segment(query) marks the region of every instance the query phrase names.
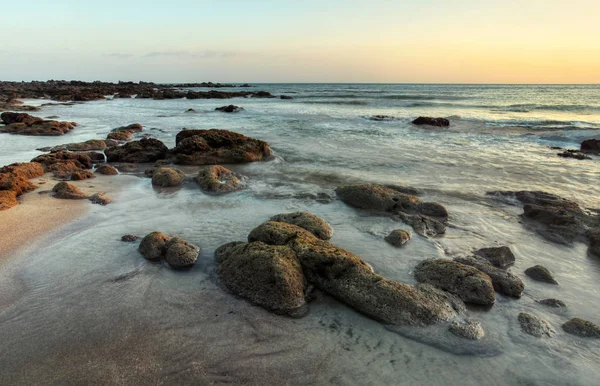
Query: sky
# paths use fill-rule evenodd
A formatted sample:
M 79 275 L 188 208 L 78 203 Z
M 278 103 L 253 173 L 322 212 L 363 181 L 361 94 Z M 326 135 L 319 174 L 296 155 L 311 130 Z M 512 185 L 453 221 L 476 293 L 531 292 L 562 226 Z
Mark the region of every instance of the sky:
M 32 80 L 65 79 L 116 81 L 195 82 L 203 81 L 264 83 L 273 82 L 385 83 L 600 83 L 600 0 L 365 0 L 279 0 L 172 0 L 168 1 L 108 0 L 0 0 L 0 80 Z

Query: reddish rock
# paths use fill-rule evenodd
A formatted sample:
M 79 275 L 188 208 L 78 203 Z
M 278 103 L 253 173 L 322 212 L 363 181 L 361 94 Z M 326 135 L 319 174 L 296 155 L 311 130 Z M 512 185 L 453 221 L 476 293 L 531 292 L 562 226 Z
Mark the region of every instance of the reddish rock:
M 0 211 L 8 209 L 18 205 L 17 196 L 16 192 L 14 191 L 4 190 L 0 190 Z
M 89 197 L 75 186 L 70 184 L 66 182 L 61 182 L 56 184 L 52 190 L 54 194 L 54 197 L 61 199 L 86 199 Z
M 138 141 L 129 142 L 122 146 L 108 149 L 105 152 L 108 162 L 148 163 L 167 158 L 168 148 L 159 140 L 151 138 L 144 138 Z

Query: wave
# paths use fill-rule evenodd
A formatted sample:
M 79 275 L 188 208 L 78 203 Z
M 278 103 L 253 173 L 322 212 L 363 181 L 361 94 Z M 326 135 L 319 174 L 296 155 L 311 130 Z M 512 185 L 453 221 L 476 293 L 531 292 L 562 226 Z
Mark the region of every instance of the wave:
M 335 100 L 331 101 L 304 101 L 300 103 L 309 104 L 315 104 L 334 105 L 368 105 L 369 103 L 368 101 L 360 100 L 337 101 L 336 101 Z
M 427 95 L 405 94 L 396 94 L 394 95 L 390 95 L 382 96 L 381 99 L 404 100 L 454 100 L 456 101 L 469 99 L 468 97 L 462 96 L 440 95 Z
M 600 106 L 594 105 L 562 105 L 558 104 L 554 105 L 526 104 L 515 104 L 507 106 L 498 106 L 494 107 L 499 111 L 516 112 L 530 112 L 534 110 L 556 111 L 567 112 L 600 112 Z

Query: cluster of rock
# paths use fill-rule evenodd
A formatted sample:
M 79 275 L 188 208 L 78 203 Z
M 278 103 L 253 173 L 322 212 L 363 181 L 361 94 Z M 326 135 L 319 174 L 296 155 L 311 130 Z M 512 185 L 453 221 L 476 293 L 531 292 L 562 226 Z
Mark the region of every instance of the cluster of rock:
M 4 96 L 0 95 L 0 112 L 7 111 L 37 111 L 41 109 L 37 106 L 25 105 L 23 101 L 18 100 L 11 96 Z
M 148 260 L 156 262 L 164 260 L 173 268 L 178 269 L 184 269 L 193 266 L 196 262 L 200 251 L 199 247 L 184 240 L 178 237 L 169 237 L 160 232 L 151 232 L 142 239 L 138 249 L 141 254 Z M 128 238 L 123 241 L 135 241 Z
M 46 120 L 23 113 L 5 112 L 0 115 L 0 118 L 5 125 L 6 126 L 0 126 L 0 132 L 15 134 L 35 136 L 56 136 L 65 134 L 74 128 L 77 124 L 73 122 L 64 122 L 52 120 Z

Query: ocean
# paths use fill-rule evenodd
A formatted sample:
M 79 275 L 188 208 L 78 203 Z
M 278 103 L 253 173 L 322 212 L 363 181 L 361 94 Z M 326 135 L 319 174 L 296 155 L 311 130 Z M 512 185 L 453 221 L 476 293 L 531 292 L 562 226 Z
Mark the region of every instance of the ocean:
M 209 383 L 290 384 L 517 384 L 594 385 L 600 378 L 600 343 L 565 334 L 559 326 L 574 316 L 600 323 L 597 299 L 600 260 L 588 255 L 586 244 L 560 245 L 547 241 L 521 223 L 522 207 L 492 200 L 485 192 L 496 190 L 541 190 L 577 201 L 584 208 L 600 208 L 600 159 L 578 160 L 558 157 L 556 147 L 578 149 L 582 139 L 600 138 L 600 85 L 255 84 L 253 88 L 294 99 L 159 100 L 127 99 L 88 102 L 71 106 L 47 106 L 33 116 L 54 116 L 80 123 L 76 129 L 62 137 L 27 137 L 0 133 L 0 165 L 30 160 L 41 153 L 36 148 L 105 137 L 113 128 L 139 122 L 146 132 L 173 148 L 176 134 L 184 128 L 223 128 L 267 141 L 274 151 L 274 160 L 229 167 L 245 177 L 246 189 L 222 196 L 206 195 L 191 181 L 179 189 L 155 189 L 144 176 L 120 176 L 122 188 L 107 207 L 94 206 L 88 214 L 32 246 L 8 270 L 21 289 L 18 299 L 0 310 L 0 383 L 82 383 L 94 374 L 111 383 L 170 384 Z M 414 285 L 413 269 L 423 259 L 460 256 L 483 247 L 508 245 L 517 257 L 511 271 L 525 282 L 525 294 L 518 300 L 499 296 L 492 309 L 470 308 L 467 315 L 481 321 L 493 352 L 488 355 L 457 355 L 458 351 L 406 333 L 391 330 L 325 295 L 309 304 L 310 313 L 301 320 L 275 316 L 220 289 L 215 276 L 214 249 L 227 242 L 245 239 L 249 231 L 275 214 L 304 210 L 325 218 L 335 230 L 332 242 L 364 258 L 381 276 Z M 451 214 L 445 236 L 426 239 L 415 234 L 405 247 L 396 250 L 382 240 L 391 230 L 411 228 L 395 220 L 352 208 L 335 198 L 335 187 L 355 183 L 410 185 L 423 190 L 422 200 L 441 202 Z M 132 245 L 119 242 L 121 234 L 143 235 L 155 230 L 179 236 L 201 247 L 199 261 L 191 271 L 179 272 L 145 261 Z M 521 333 L 517 315 L 524 310 L 548 320 L 558 333 L 553 339 L 538 339 Z M 539 263 L 552 270 L 560 285 L 551 286 L 528 279 L 523 270 Z M 410 122 L 419 115 L 449 118 L 450 128 L 417 127 Z M 565 309 L 546 308 L 534 300 L 557 297 L 569 306 Z M 246 110 L 232 115 L 213 111 L 226 103 L 241 106 Z M 370 119 L 374 115 L 390 116 L 385 122 Z M 38 105 L 48 101 L 25 100 L 25 104 Z

